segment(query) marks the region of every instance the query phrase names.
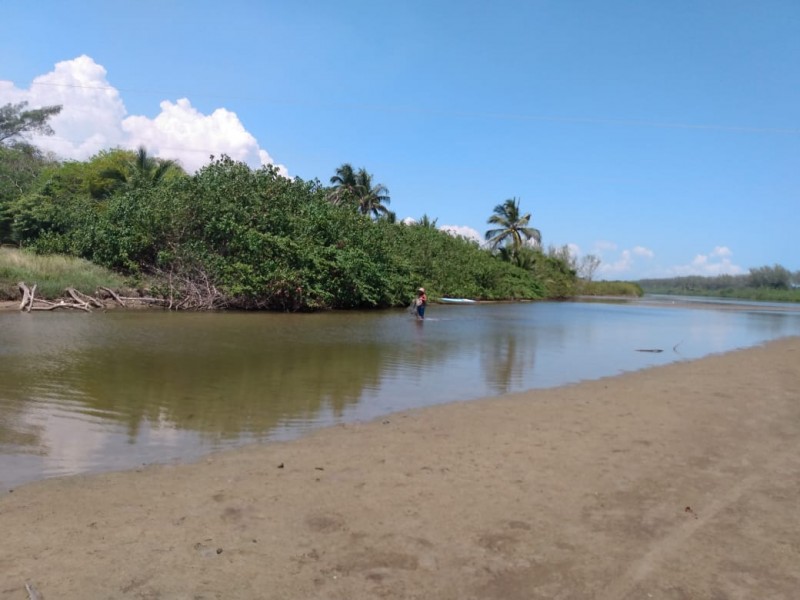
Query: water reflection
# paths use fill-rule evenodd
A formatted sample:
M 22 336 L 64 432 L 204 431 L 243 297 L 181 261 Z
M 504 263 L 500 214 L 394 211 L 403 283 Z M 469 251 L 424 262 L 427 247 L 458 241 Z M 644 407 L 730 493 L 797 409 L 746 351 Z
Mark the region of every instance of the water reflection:
M 144 462 L 192 459 L 207 451 L 251 441 L 293 436 L 320 425 L 369 418 L 407 408 L 573 382 L 750 345 L 780 336 L 800 334 L 800 314 L 796 311 L 677 309 L 640 304 L 541 303 L 433 308 L 424 324 L 409 318 L 405 311 L 306 315 L 241 314 L 190 314 L 109 312 L 104 314 L 0 314 L 0 484 L 5 487 L 41 477 L 85 471 L 132 467 Z M 641 348 L 662 348 L 662 353 L 637 353 Z
M 519 344 L 517 336 L 507 334 L 492 340 L 488 345 L 482 347 L 481 357 L 487 383 L 493 393 L 504 394 L 519 388 L 526 368 L 534 368 L 534 346 L 526 346 Z

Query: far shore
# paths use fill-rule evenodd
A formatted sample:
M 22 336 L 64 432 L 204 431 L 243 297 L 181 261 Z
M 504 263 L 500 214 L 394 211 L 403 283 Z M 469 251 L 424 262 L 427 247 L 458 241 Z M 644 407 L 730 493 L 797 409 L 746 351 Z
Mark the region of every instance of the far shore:
M 604 600 L 761 598 L 795 600 L 800 583 L 800 337 L 790 337 L 752 348 L 564 387 L 413 410 L 365 423 L 330 427 L 293 441 L 258 445 L 217 454 L 192 464 L 151 466 L 132 471 L 60 478 L 28 484 L 0 495 L 0 600 L 115 598 L 337 599 L 408 598 L 447 600 L 562 598 Z

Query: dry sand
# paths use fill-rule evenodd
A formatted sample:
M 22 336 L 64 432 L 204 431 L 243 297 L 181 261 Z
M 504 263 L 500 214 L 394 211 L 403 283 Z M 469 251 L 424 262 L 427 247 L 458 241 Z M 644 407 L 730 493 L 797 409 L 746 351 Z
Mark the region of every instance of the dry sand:
M 131 472 L 74 477 L 29 484 L 0 497 L 0 600 L 23 599 L 37 593 L 46 600 L 134 598 L 141 599 L 352 599 L 371 598 L 470 599 L 710 599 L 797 599 L 800 595 L 800 338 L 788 338 L 757 348 L 566 387 L 412 411 L 369 423 L 329 428 L 292 442 L 270 444 L 219 454 L 195 464 L 151 467 Z

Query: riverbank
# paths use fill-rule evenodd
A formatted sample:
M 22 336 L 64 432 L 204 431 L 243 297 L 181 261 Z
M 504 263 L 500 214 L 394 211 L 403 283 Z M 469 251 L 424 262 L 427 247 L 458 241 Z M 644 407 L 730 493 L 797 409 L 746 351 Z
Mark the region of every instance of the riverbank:
M 433 598 L 442 599 L 589 598 L 607 600 L 642 598 L 795 598 L 800 585 L 800 514 L 797 510 L 800 480 L 800 338 L 786 338 L 760 347 L 576 385 L 400 413 L 371 423 L 333 427 L 292 442 L 269 444 L 218 454 L 193 465 L 145 467 L 137 471 L 67 478 L 30 484 L 0 496 L 0 600 L 28 599 L 25 583 L 33 584 L 44 598 Z

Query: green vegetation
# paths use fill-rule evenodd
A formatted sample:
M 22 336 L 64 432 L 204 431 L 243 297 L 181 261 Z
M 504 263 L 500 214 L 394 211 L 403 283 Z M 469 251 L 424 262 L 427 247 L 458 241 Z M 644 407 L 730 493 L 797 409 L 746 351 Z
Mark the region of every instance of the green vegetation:
M 119 151 L 107 154 L 117 159 L 101 172 L 101 177 L 113 183 L 110 191 L 116 191 L 122 189 L 135 189 L 144 185 L 157 185 L 171 175 L 179 173 L 185 174 L 179 165 L 174 161 L 155 158 L 148 155 L 145 147 L 139 147 L 133 156 L 130 152 Z
M 537 247 L 541 245 L 541 234 L 539 230 L 529 226 L 531 213 L 521 214 L 518 198 L 507 199 L 504 203 L 495 206 L 492 216 L 488 219 L 488 223 L 497 227 L 486 231 L 485 238 L 493 250 L 498 250 L 511 262 L 519 261 L 519 253 L 528 240 L 532 240 Z
M 480 249 L 476 242 L 460 237 L 455 238 L 426 224 L 424 218 L 421 223 L 408 226 L 392 226 L 390 230 L 395 238 L 397 251 L 402 254 L 410 269 L 410 279 L 417 285 L 425 285 L 431 299 L 444 296 L 490 300 L 513 299 L 540 299 L 550 295 L 546 283 L 528 270 L 498 259 L 487 251 Z
M 571 296 L 576 288 L 577 273 L 568 256 L 540 251 L 541 232 L 529 226 L 530 214 L 522 215 L 516 198 L 498 206 L 488 222 L 500 227 L 486 236 L 493 242 L 491 250 L 440 231 L 426 214 L 419 225 L 399 224 L 389 208 L 389 190 L 365 169 L 342 163 L 326 188 L 318 181 L 284 178 L 272 166 L 255 170 L 223 156 L 190 176 L 174 162 L 151 157 L 143 147 L 134 152 L 118 149 L 103 151 L 86 161 L 59 162 L 23 142 L 27 132 L 52 133 L 46 121 L 61 109 L 57 106 L 28 110 L 24 104 L 6 105 L 0 112 L 0 241 L 48 257 L 52 264 L 79 265 L 74 269 L 39 266 L 5 267 L 0 279 L 13 292 L 17 281 L 40 284 L 40 293 L 59 294 L 67 285 L 92 291 L 99 285 L 118 288 L 126 277 L 135 284 L 151 281 L 147 294 L 159 295 L 182 307 L 305 310 L 406 306 L 416 288 L 424 284 L 433 299 L 443 295 L 484 299 L 530 299 Z M 96 264 L 119 274 L 114 282 L 108 272 L 88 268 Z M 5 253 L 4 263 L 20 262 Z M 534 239 L 535 247 L 522 243 Z
M 530 225 L 531 213 L 521 213 L 519 199 L 511 198 L 495 206 L 487 222 L 494 227 L 485 233 L 485 239 L 491 252 L 504 263 L 516 266 L 530 274 L 543 290 L 545 297 L 557 299 L 565 298 L 575 295 L 579 282 L 574 259 L 566 248 L 551 248 L 545 253 L 541 247 L 541 232 Z
M 343 163 L 325 187 L 317 180 L 287 179 L 270 166 L 256 170 L 223 156 L 190 176 L 174 162 L 149 156 L 143 146 L 134 152 L 120 149 L 105 150 L 86 161 L 61 162 L 25 142 L 27 133 L 52 134 L 47 120 L 61 110 L 57 105 L 28 110 L 25 103 L 0 106 L 0 244 L 11 244 L 38 254 L 3 251 L 0 278 L 3 295 L 15 297 L 17 281 L 39 284 L 39 294 L 58 296 L 68 285 L 91 293 L 99 285 L 118 289 L 126 280 L 141 288 L 148 281 L 148 294 L 161 296 L 182 307 L 305 310 L 386 307 L 407 305 L 417 287 L 426 286 L 430 297 L 449 296 L 491 300 L 561 298 L 579 295 L 640 295 L 644 292 L 724 296 L 751 299 L 800 301 L 800 277 L 778 265 L 753 269 L 747 276 L 693 277 L 638 282 L 591 282 L 600 259 L 590 254 L 577 261 L 566 247 L 542 249 L 542 235 L 514 197 L 495 206 L 488 220 L 487 248 L 436 229 L 436 220 L 426 215 L 414 225 L 396 223 L 387 186 L 375 182 L 368 170 Z
M 780 266 L 753 269 L 748 276 L 619 282 L 591 282 L 600 259 L 590 254 L 577 262 L 566 247 L 542 249 L 542 235 L 514 197 L 494 207 L 485 237 L 487 246 L 437 230 L 436 220 L 424 214 L 418 224 L 400 224 L 391 210 L 389 190 L 365 169 L 343 163 L 325 187 L 319 180 L 285 179 L 272 166 L 254 170 L 223 155 L 191 176 L 174 162 L 149 156 L 145 148 L 104 150 L 87 161 L 59 161 L 25 142 L 26 133 L 53 133 L 46 121 L 61 110 L 57 105 L 29 110 L 24 103 L 0 106 L 0 241 L 30 252 L 3 251 L 0 278 L 1 293 L 15 298 L 17 281 L 39 284 L 39 293 L 53 298 L 70 285 L 90 294 L 99 286 L 118 288 L 127 282 L 182 307 L 261 309 L 290 311 L 405 306 L 418 286 L 426 286 L 430 298 L 448 296 L 490 300 L 560 298 L 578 295 L 640 295 L 644 292 L 701 294 L 769 300 L 800 300 L 799 277 Z
M 793 273 L 780 265 L 751 268 L 748 275 L 723 275 L 712 277 L 693 276 L 672 278 L 642 280 L 638 282 L 646 293 L 720 297 L 749 300 L 785 302 L 800 302 L 800 272 Z
M 0 248 L 0 299 L 5 300 L 18 299 L 17 282 L 23 281 L 31 286 L 37 284 L 37 296 L 52 299 L 62 296 L 65 288 L 72 287 L 86 294 L 94 294 L 98 287 L 106 287 L 118 290 L 126 285 L 123 277 L 106 269 L 79 258 L 54 255 L 45 256 L 13 248 Z
M 641 297 L 645 292 L 638 283 L 626 281 L 587 281 L 582 284 L 580 288 L 580 294 L 586 296 L 628 296 Z
M 333 186 L 327 197 L 335 204 L 347 204 L 354 205 L 362 215 L 371 216 L 376 219 L 381 218 L 386 218 L 392 222 L 396 221 L 395 216 L 386 205 L 390 203 L 389 190 L 384 184 L 372 184 L 372 176 L 362 167 L 356 172 L 348 162 L 336 169 L 336 174 L 330 178 L 330 182 Z
M 5 143 L 9 140 L 13 140 L 31 132 L 35 132 L 44 135 L 52 135 L 53 131 L 47 121 L 52 117 L 60 113 L 62 107 L 59 105 L 47 106 L 36 109 L 27 109 L 27 101 L 16 104 L 8 103 L 0 108 L 0 143 Z
M 137 153 L 119 150 L 100 153 L 88 161 L 42 166 L 38 177 L 6 205 L 10 241 L 42 254 L 63 254 L 82 258 L 137 280 L 155 275 L 157 282 L 150 292 L 174 299 L 198 297 L 193 306 L 283 310 L 305 310 L 402 306 L 409 302 L 414 289 L 423 284 L 431 290 L 431 297 L 446 295 L 488 299 L 538 298 L 563 294 L 570 269 L 543 255 L 527 269 L 502 260 L 469 241 L 453 237 L 432 227 L 398 224 L 379 208 L 388 201 L 388 190 L 360 171 L 355 174 L 356 190 L 339 194 L 315 181 L 282 178 L 271 166 L 256 170 L 223 156 L 191 176 L 169 164 L 162 177 L 153 175 L 167 163 L 150 162 L 142 149 Z
M 37 109 L 26 110 L 27 102 L 16 104 L 10 103 L 0 107 L 0 244 L 11 236 L 11 217 L 9 210 L 11 202 L 24 193 L 38 177 L 43 168 L 56 162 L 55 159 L 46 155 L 38 149 L 24 141 L 24 135 L 33 132 L 49 136 L 54 132 L 46 121 L 60 112 L 62 106 L 48 106 Z

